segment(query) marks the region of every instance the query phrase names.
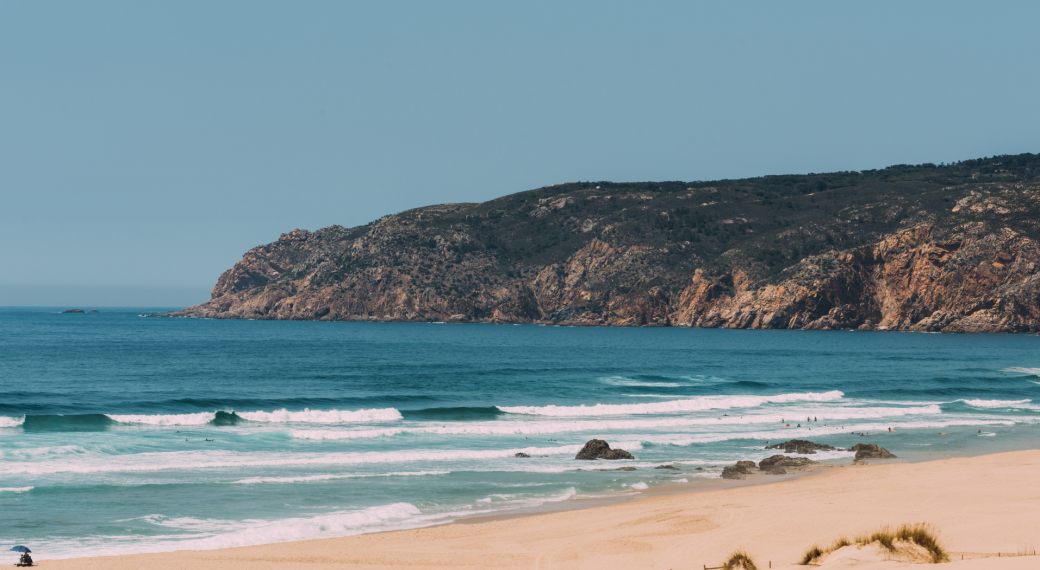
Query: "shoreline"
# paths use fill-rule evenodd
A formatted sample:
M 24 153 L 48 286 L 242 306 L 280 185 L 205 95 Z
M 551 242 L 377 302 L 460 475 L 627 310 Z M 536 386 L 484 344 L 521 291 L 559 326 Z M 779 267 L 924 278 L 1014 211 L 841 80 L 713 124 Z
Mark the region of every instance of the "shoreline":
M 280 568 L 291 562 L 312 562 L 322 567 L 387 568 L 405 565 L 423 568 L 505 567 L 509 568 L 611 568 L 694 568 L 716 564 L 736 548 L 745 548 L 758 560 L 777 567 L 793 563 L 811 544 L 833 540 L 837 533 L 854 534 L 885 525 L 926 522 L 938 527 L 948 550 L 967 561 L 1040 549 L 1040 495 L 1040 450 L 1026 450 L 959 458 L 836 467 L 812 473 L 793 474 L 793 478 L 723 482 L 701 489 L 664 489 L 635 493 L 619 501 L 551 511 L 461 519 L 442 525 L 341 537 L 213 550 L 42 560 L 39 565 L 58 569 L 103 568 Z M 1012 557 L 1000 567 L 1014 568 Z M 1040 558 L 1028 561 L 1040 566 Z

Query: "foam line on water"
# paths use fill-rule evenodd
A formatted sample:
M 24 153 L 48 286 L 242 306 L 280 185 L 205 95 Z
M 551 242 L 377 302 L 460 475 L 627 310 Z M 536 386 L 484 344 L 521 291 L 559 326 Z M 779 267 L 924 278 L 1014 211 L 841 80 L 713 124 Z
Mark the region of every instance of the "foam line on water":
M 306 476 L 284 477 L 254 477 L 233 481 L 233 484 L 289 483 L 308 482 L 355 478 L 382 477 L 443 475 L 451 473 L 449 471 L 421 471 L 417 472 L 398 472 L 367 474 L 327 474 Z
M 180 534 L 163 534 L 146 538 L 135 536 L 93 536 L 87 539 L 54 541 L 38 541 L 40 552 L 47 552 L 46 559 L 54 559 L 182 550 L 209 550 L 251 545 L 293 542 L 302 540 L 346 536 L 374 532 L 411 529 L 449 522 L 458 518 L 491 514 L 511 510 L 535 507 L 546 503 L 566 501 L 576 495 L 576 490 L 572 487 L 548 496 L 511 499 L 487 509 L 474 509 L 468 505 L 445 512 L 424 513 L 411 503 L 397 503 L 350 511 L 340 511 L 309 517 L 299 517 L 275 520 L 240 520 L 200 519 L 192 517 L 168 517 L 161 515 L 150 515 L 136 519 Z
M 826 402 L 841 399 L 844 394 L 840 391 L 835 390 L 821 393 L 796 393 L 767 396 L 743 395 L 719 396 L 710 396 L 661 402 L 634 404 L 598 404 L 591 406 L 559 406 L 555 405 L 541 406 L 497 406 L 501 411 L 514 414 L 550 416 L 592 416 L 676 413 L 710 410 L 757 407 L 769 403 L 810 402 Z
M 784 415 L 792 421 L 803 414 L 821 417 L 828 422 L 838 420 L 942 414 L 942 410 L 937 404 L 927 406 L 911 407 L 827 408 L 786 410 L 784 414 L 776 413 L 740 416 L 684 418 L 594 420 L 540 421 L 511 421 L 477 422 L 447 425 L 420 425 L 373 429 L 347 429 L 293 430 L 289 433 L 293 438 L 317 440 L 357 439 L 394 436 L 408 434 L 460 435 L 531 435 L 594 431 L 598 432 L 649 429 L 714 426 L 737 424 L 758 424 L 779 423 Z
M 1040 376 L 1040 368 L 1020 367 L 1011 367 L 1002 370 L 1008 372 L 1012 372 L 1026 374 L 1036 376 Z
M 0 465 L 0 474 L 106 473 L 111 472 L 146 472 L 166 470 L 319 465 L 345 465 L 472 460 L 510 458 L 521 452 L 530 455 L 551 455 L 576 454 L 583 445 L 564 445 L 556 447 L 532 447 L 492 450 L 415 450 L 380 452 L 301 453 L 287 452 L 246 453 L 222 451 L 151 452 L 116 456 L 97 456 L 33 462 L 16 462 Z M 616 447 L 633 450 L 642 448 L 638 441 L 616 443 Z
M 961 399 L 957 402 L 962 402 L 971 406 L 981 408 L 1010 408 L 1019 407 L 1032 409 L 1034 406 L 1022 406 L 1022 404 L 1027 404 L 1033 401 L 1029 399 L 1015 400 L 992 400 L 970 399 Z
M 210 423 L 216 417 L 216 412 L 199 412 L 201 413 L 148 415 L 138 414 L 129 415 L 123 414 L 105 414 L 111 419 L 119 423 L 132 424 L 137 424 L 161 426 L 175 426 L 204 425 Z
M 332 410 L 317 410 L 289 411 L 285 409 L 272 412 L 257 411 L 253 412 L 235 412 L 238 416 L 251 421 L 260 422 L 285 423 L 351 423 L 393 421 L 403 419 L 401 414 L 396 408 L 384 408 L 380 409 L 368 409 L 352 411 Z
M 23 487 L 0 487 L 0 492 L 18 493 L 27 492 L 32 490 L 36 487 L 30 486 Z

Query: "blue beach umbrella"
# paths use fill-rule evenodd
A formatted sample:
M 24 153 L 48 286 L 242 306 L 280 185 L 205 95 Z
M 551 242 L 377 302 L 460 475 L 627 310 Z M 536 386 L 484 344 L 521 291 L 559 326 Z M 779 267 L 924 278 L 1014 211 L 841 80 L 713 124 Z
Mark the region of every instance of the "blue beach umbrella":
M 26 553 L 31 553 L 30 549 L 24 546 L 20 545 L 17 545 L 9 550 L 14 551 Z

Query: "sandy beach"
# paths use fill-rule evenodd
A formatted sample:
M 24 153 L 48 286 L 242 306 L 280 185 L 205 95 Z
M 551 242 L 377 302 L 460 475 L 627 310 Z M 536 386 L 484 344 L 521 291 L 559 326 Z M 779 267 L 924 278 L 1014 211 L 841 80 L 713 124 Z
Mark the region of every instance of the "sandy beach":
M 941 542 L 950 553 L 950 568 L 1040 568 L 1040 557 L 1020 555 L 1040 548 L 1040 451 L 1032 450 L 910 464 L 902 463 L 839 467 L 798 479 L 699 492 L 652 495 L 624 503 L 517 518 L 339 538 L 208 551 L 195 551 L 44 561 L 39 566 L 50 569 L 210 569 L 233 570 L 299 567 L 378 569 L 389 568 L 444 569 L 497 568 L 566 569 L 695 569 L 718 566 L 736 549 L 745 548 L 760 568 L 780 568 L 795 564 L 810 546 L 887 525 L 929 522 L 941 531 Z M 901 562 L 846 559 L 826 567 L 895 568 L 907 565 Z

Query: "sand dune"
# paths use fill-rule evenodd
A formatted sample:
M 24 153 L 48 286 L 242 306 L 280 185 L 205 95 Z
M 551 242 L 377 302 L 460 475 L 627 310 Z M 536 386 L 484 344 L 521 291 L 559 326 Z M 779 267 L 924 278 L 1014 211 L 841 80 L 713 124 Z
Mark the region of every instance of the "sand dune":
M 649 495 L 639 500 L 606 506 L 475 524 L 454 524 L 417 530 L 211 551 L 193 551 L 40 562 L 46 569 L 210 569 L 233 570 L 286 568 L 427 569 L 669 569 L 699 569 L 719 565 L 736 548 L 745 548 L 761 569 L 792 567 L 812 544 L 828 542 L 842 535 L 856 535 L 883 525 L 924 522 L 936 526 L 953 562 L 942 565 L 953 570 L 1040 568 L 1040 556 L 998 557 L 1040 548 L 1040 450 L 918 463 L 838 467 L 817 475 L 767 484 L 743 485 L 703 492 Z M 917 565 L 879 559 L 866 553 L 827 564 L 820 568 L 891 569 Z

